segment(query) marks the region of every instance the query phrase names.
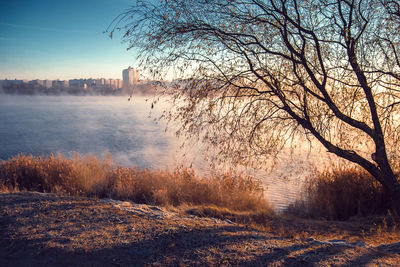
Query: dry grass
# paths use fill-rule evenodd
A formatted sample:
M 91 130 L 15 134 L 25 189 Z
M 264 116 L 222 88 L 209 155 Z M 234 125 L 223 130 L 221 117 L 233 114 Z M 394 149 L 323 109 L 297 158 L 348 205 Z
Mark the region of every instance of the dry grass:
M 383 191 L 381 184 L 369 174 L 360 168 L 338 166 L 329 171 L 316 172 L 306 180 L 304 191 L 304 201 L 299 201 L 290 207 L 289 206 L 288 213 L 304 217 L 321 218 L 332 220 L 346 220 L 354 216 L 382 215 L 387 213 L 390 201 Z
M 179 206 L 184 205 L 211 205 L 236 211 L 253 211 L 273 213 L 265 199 L 261 185 L 250 177 L 238 174 L 230 173 L 215 175 L 208 177 L 198 177 L 193 170 L 178 168 L 171 172 L 159 170 L 153 171 L 147 169 L 129 168 L 115 165 L 109 155 L 102 160 L 90 155 L 83 157 L 76 153 L 71 159 L 61 155 L 46 157 L 39 157 L 19 155 L 7 161 L 0 162 L 0 188 L 4 191 L 29 190 L 33 191 L 60 193 L 71 195 L 103 198 L 108 197 L 120 200 L 129 200 L 138 203 Z
M 289 215 L 272 216 L 268 213 L 253 211 L 233 211 L 225 208 L 221 208 L 213 206 L 193 206 L 183 209 L 185 213 L 202 217 L 212 217 L 222 219 L 227 219 L 253 229 L 257 229 L 263 232 L 275 234 L 282 237 L 293 238 L 301 240 L 305 240 L 312 238 L 320 240 L 343 239 L 352 242 L 362 241 L 372 245 L 378 245 L 388 243 L 399 242 L 400 238 L 400 222 L 397 216 L 392 215 L 390 212 L 384 216 L 354 217 L 346 221 L 331 221 L 301 218 Z
M 168 216 L 161 219 L 150 216 L 138 216 L 134 213 L 114 208 L 110 205 L 93 199 L 24 192 L 22 193 L 0 194 L 0 215 L 2 226 L 0 230 L 0 266 L 397 266 L 400 258 L 399 246 L 388 246 L 369 248 L 319 244 L 309 240 L 302 240 L 282 237 L 280 228 L 285 227 L 277 223 L 270 224 L 277 229 L 267 233 L 239 225 L 235 225 L 225 221 L 177 215 Z M 354 223 L 340 222 L 335 229 L 347 229 Z M 309 221 L 299 226 L 297 221 L 292 226 L 295 232 L 309 225 Z M 335 224 L 326 222 L 318 228 L 329 229 Z
M 385 204 L 384 199 L 377 200 L 381 193 L 379 186 L 372 179 L 368 180 L 364 173 L 355 169 L 338 169 L 332 173 L 324 172 L 309 179 L 307 183 L 309 202 L 300 204 L 303 209 L 302 216 L 336 219 L 341 218 L 351 218 L 346 221 L 313 220 L 286 215 L 274 216 L 263 196 L 263 191 L 260 185 L 249 177 L 230 173 L 208 177 L 199 177 L 191 170 L 179 168 L 173 171 L 154 171 L 116 166 L 109 156 L 102 160 L 92 156 L 84 157 L 77 155 L 70 159 L 60 155 L 45 158 L 29 156 L 18 156 L 8 161 L 0 162 L 0 191 L 18 191 L 31 190 L 66 194 L 74 196 L 105 197 L 122 200 L 130 200 L 134 202 L 178 207 L 175 211 L 196 215 L 200 217 L 212 217 L 229 220 L 246 225 L 245 229 L 255 228 L 264 232 L 283 237 L 295 238 L 304 241 L 311 237 L 321 240 L 338 239 L 345 239 L 352 242 L 361 240 L 371 244 L 393 243 L 400 241 L 400 221 L 393 215 L 364 217 L 351 217 L 357 215 L 369 215 L 368 208 L 375 213 L 385 213 Z
M 272 219 L 275 218 L 268 210 L 245 210 L 247 211 L 234 210 L 218 207 L 214 205 L 204 205 L 200 206 L 181 207 L 184 213 L 201 217 L 210 217 L 217 218 L 222 220 L 227 219 L 231 221 L 249 226 L 255 228 L 263 230 L 266 226 L 270 224 Z

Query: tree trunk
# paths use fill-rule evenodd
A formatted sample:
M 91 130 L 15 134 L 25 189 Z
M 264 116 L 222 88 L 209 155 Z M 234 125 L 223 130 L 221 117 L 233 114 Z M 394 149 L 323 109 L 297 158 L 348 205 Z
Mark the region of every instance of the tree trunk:
M 395 215 L 400 217 L 400 184 L 397 182 L 391 195 L 391 209 L 394 213 Z
M 384 188 L 384 193 L 388 195 L 389 197 L 390 203 L 390 208 L 393 213 L 397 216 L 400 216 L 400 184 L 398 179 L 396 175 L 392 172 L 392 175 L 383 175 L 382 184 Z
M 388 198 L 390 202 L 389 205 L 390 209 L 395 215 L 400 216 L 400 182 L 396 174 L 392 170 L 388 164 L 387 166 L 388 168 L 382 168 L 377 166 L 379 171 L 377 173 L 375 169 L 369 169 L 365 168 L 376 180 L 380 182 L 383 187 L 384 193 Z M 383 169 L 386 171 L 381 170 Z

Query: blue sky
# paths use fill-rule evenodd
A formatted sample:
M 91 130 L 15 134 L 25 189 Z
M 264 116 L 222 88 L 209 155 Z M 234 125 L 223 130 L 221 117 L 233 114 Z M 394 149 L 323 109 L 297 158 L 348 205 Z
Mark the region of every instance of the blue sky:
M 122 69 L 131 66 L 136 67 L 134 50 L 126 51 L 126 44 L 121 44 L 118 35 L 111 39 L 103 32 L 115 17 L 126 10 L 133 4 L 133 0 L 0 0 L 0 79 L 52 79 L 91 78 L 122 78 Z

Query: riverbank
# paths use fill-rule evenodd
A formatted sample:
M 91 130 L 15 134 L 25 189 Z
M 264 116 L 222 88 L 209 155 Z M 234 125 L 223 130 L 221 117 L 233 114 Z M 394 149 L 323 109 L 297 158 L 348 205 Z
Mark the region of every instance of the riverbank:
M 4 193 L 0 194 L 0 225 L 0 266 L 94 266 L 191 265 L 203 265 L 284 266 L 316 266 L 345 265 L 396 266 L 400 260 L 400 244 L 391 240 L 380 243 L 355 235 L 357 224 L 353 222 L 311 221 L 276 218 L 270 218 L 270 228 L 257 229 L 241 224 L 237 224 L 229 220 L 195 216 L 187 214 L 185 210 L 146 205 L 136 205 L 130 202 L 122 202 L 106 199 L 94 199 L 30 192 Z M 298 235 L 290 235 L 290 228 L 297 229 Z M 307 233 L 306 229 L 314 229 L 315 234 Z M 347 239 L 342 239 L 343 234 L 347 235 Z M 317 232 L 318 228 L 325 231 Z

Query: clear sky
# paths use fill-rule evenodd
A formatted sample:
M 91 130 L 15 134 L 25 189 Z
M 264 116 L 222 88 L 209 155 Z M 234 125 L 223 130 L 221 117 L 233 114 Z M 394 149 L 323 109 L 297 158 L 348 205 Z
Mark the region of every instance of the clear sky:
M 0 79 L 52 79 L 93 78 L 122 78 L 122 69 L 132 66 L 136 68 L 134 51 L 126 50 L 126 44 L 121 44 L 120 39 L 117 35 L 112 39 L 103 33 L 114 18 L 132 5 L 133 0 L 0 0 Z

